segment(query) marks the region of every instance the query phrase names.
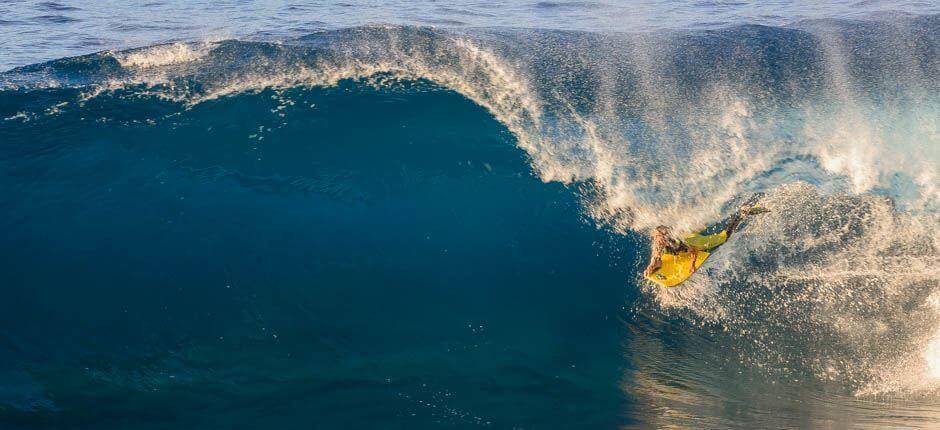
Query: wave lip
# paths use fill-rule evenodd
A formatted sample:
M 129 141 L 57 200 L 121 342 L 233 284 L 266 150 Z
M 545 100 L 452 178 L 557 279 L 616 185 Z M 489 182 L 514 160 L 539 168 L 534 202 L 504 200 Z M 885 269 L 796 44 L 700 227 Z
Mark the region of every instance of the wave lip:
M 161 67 L 197 61 L 209 54 L 213 46 L 211 42 L 189 43 L 176 42 L 171 44 L 159 45 L 143 48 L 110 53 L 119 63 L 123 68 L 138 68 Z

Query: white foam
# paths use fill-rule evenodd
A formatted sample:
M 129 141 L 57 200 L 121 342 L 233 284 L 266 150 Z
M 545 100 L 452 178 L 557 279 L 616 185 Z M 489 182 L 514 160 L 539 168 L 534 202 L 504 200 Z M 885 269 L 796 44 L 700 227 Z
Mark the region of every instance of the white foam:
M 927 345 L 924 351 L 923 357 L 926 368 L 926 376 L 931 379 L 933 384 L 940 384 L 940 328 Z M 936 312 L 940 313 L 940 292 L 928 299 L 928 303 L 933 307 Z
M 124 68 L 146 68 L 161 67 L 197 61 L 206 56 L 211 50 L 215 43 L 210 42 L 188 43 L 179 42 L 169 44 L 152 46 L 143 48 L 110 53 Z

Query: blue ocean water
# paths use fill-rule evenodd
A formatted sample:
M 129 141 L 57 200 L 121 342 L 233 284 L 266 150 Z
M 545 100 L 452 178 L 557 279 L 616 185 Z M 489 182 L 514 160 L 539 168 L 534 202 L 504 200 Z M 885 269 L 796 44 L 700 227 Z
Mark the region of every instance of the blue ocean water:
M 0 231 L 0 429 L 231 428 L 934 428 L 940 420 L 940 303 L 938 213 L 940 149 L 940 11 L 931 3 L 840 2 L 827 4 L 704 2 L 673 3 L 537 2 L 417 3 L 141 2 L 64 3 L 20 1 L 0 5 Z M 649 253 L 648 229 L 663 223 L 685 232 L 718 223 L 754 192 L 764 192 L 768 213 L 752 219 L 681 288 L 656 289 L 639 278 Z

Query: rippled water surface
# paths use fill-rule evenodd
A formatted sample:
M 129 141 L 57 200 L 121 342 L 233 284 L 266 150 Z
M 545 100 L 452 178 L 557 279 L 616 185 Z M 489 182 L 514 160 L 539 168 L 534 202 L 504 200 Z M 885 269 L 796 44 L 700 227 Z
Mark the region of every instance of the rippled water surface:
M 164 1 L 133 0 L 127 1 L 59 1 L 11 0 L 0 3 L 0 71 L 22 65 L 101 50 L 126 48 L 179 40 L 216 40 L 228 38 L 246 38 L 272 40 L 303 35 L 314 31 L 372 24 L 399 24 L 453 28 L 494 27 L 557 29 L 609 32 L 635 32 L 661 29 L 716 28 L 745 23 L 780 26 L 803 20 L 832 18 L 855 19 L 885 13 L 927 14 L 940 12 L 940 5 L 930 1 L 840 1 L 826 2 L 780 1 L 752 3 L 729 1 L 473 1 L 469 2 L 411 1 L 322 1 L 300 2 L 261 0 L 224 0 L 207 2 L 178 0 Z

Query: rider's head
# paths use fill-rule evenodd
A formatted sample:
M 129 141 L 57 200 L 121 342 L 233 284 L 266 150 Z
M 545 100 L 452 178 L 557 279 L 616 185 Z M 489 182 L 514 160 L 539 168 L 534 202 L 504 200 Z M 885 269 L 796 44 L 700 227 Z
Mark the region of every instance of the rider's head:
M 671 229 L 668 227 L 664 225 L 660 225 L 655 228 L 652 233 L 653 238 L 654 237 L 668 237 L 671 233 Z

